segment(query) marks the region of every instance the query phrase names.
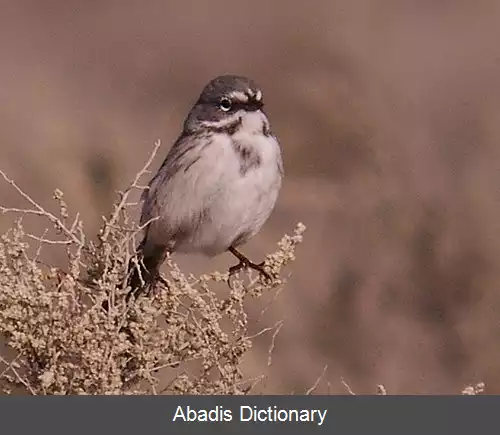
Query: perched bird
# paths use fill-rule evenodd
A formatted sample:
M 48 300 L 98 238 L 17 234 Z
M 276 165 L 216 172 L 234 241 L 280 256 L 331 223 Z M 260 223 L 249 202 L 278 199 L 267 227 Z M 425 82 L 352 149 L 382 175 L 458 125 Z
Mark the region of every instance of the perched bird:
M 249 78 L 231 75 L 215 77 L 207 84 L 185 120 L 182 132 L 168 153 L 163 163 L 142 196 L 143 204 L 140 224 L 150 223 L 145 227 L 144 237 L 138 247 L 139 262 L 130 266 L 129 275 L 130 295 L 137 295 L 158 278 L 160 268 L 168 253 L 202 253 L 211 257 L 229 250 L 240 262 L 229 269 L 232 274 L 243 268 L 252 268 L 269 278 L 262 264 L 254 264 L 236 249 L 255 235 L 269 217 L 275 205 L 282 182 L 283 164 L 279 143 L 271 131 L 268 119 L 264 111 L 263 94 L 259 87 Z

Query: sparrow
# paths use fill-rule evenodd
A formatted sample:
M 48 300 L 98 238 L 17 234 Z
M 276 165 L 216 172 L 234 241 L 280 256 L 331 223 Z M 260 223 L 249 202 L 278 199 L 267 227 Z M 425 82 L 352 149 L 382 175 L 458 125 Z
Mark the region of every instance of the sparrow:
M 169 253 L 200 253 L 211 257 L 228 251 L 238 259 L 239 263 L 229 269 L 230 276 L 244 268 L 252 268 L 270 280 L 269 274 L 262 268 L 264 263 L 254 264 L 237 249 L 258 233 L 274 209 L 284 174 L 280 145 L 272 132 L 264 107 L 262 90 L 249 78 L 233 75 L 225 75 L 214 78 L 205 86 L 184 122 L 182 132 L 169 151 L 163 163 L 144 191 L 141 198 L 143 202 L 140 223 L 145 226 L 143 237 L 137 249 L 137 261 L 129 265 L 129 277 L 130 295 L 137 295 L 159 278 L 159 269 Z

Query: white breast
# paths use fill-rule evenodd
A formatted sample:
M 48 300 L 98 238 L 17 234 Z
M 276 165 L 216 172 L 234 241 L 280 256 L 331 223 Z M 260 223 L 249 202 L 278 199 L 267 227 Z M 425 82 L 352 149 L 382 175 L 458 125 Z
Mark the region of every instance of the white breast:
M 251 168 L 243 174 L 241 170 L 241 162 L 232 141 L 227 135 L 218 134 L 211 146 L 207 148 L 207 153 L 198 163 L 198 198 L 203 204 L 205 217 L 194 233 L 176 246 L 176 251 L 187 252 L 201 251 L 209 255 L 213 255 L 223 252 L 237 239 L 240 245 L 256 234 L 268 218 L 274 207 L 281 185 L 281 174 L 279 168 L 281 164 L 281 150 L 274 136 L 263 136 L 262 131 L 262 123 L 267 121 L 263 113 L 258 111 L 245 114 L 242 120 L 242 126 L 232 138 L 239 143 L 252 148 L 260 155 L 260 165 Z

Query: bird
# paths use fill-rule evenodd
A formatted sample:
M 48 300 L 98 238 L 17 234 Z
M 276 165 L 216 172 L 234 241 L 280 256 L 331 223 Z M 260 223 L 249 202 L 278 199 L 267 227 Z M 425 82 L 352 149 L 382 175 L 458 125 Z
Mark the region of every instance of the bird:
M 264 263 L 255 264 L 237 249 L 258 233 L 274 209 L 282 183 L 284 172 L 281 147 L 271 128 L 265 111 L 262 90 L 251 78 L 235 75 L 223 75 L 214 78 L 207 83 L 185 119 L 182 131 L 158 170 L 142 193 L 142 207 L 140 223 L 145 226 L 142 240 L 137 247 L 136 261 L 129 264 L 128 283 L 130 290 L 127 297 L 137 296 L 159 279 L 159 270 L 169 253 L 200 253 L 210 257 L 229 252 L 235 256 L 239 263 L 229 268 L 229 277 L 243 268 L 253 268 L 266 278 L 271 279 L 263 267 Z

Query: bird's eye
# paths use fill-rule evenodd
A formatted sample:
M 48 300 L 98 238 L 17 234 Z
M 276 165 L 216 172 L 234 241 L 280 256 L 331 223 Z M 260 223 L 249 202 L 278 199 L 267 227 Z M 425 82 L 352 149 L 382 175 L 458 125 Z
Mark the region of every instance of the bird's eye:
M 232 106 L 232 101 L 227 98 L 222 98 L 219 105 L 220 109 L 227 112 L 228 111 L 230 110 Z

